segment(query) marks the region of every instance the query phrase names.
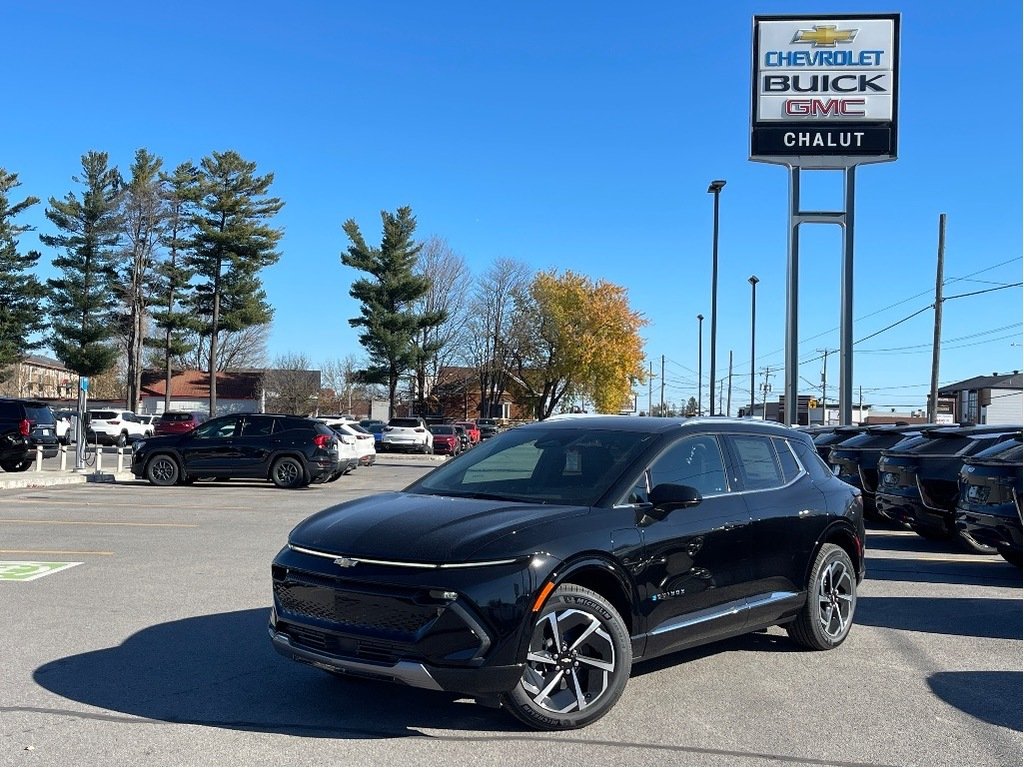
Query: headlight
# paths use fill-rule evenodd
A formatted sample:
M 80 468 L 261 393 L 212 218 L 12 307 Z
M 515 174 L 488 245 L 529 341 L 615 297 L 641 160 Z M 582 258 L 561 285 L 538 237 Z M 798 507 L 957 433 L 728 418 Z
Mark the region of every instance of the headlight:
M 133 443 L 133 452 L 138 453 L 144 448 L 146 444 L 146 440 L 141 440 Z

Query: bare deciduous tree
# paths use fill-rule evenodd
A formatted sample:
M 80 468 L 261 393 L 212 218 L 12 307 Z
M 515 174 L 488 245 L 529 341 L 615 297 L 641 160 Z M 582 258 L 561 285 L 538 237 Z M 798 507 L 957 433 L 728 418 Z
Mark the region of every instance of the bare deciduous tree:
M 216 367 L 218 371 L 259 369 L 266 366 L 267 356 L 267 342 L 270 331 L 270 325 L 249 326 L 239 331 L 221 331 L 218 339 Z M 186 354 L 173 356 L 172 366 L 178 370 L 204 370 L 208 363 L 209 351 L 209 337 L 193 331 L 185 335 L 189 350 Z M 159 368 L 163 366 L 162 356 L 159 350 L 154 349 L 148 363 L 148 367 Z
M 417 272 L 429 280 L 430 286 L 426 294 L 416 302 L 416 312 L 425 315 L 443 315 L 445 319 L 437 325 L 425 327 L 418 331 L 416 341 L 421 354 L 415 366 L 417 396 L 421 403 L 430 396 L 440 370 L 451 365 L 464 349 L 469 298 L 470 274 L 464 258 L 453 251 L 444 239 L 432 235 L 423 245 L 418 258 Z
M 308 358 L 303 353 L 286 353 L 275 358 L 272 368 L 266 371 L 263 382 L 266 399 L 266 411 L 277 412 L 304 415 L 318 412 L 318 399 L 321 387 L 320 372 L 311 370 Z
M 491 416 L 508 387 L 510 376 L 520 358 L 519 345 L 522 337 L 521 318 L 522 297 L 528 294 L 530 270 L 524 263 L 509 259 L 499 259 L 487 272 L 476 281 L 467 322 L 468 340 L 468 363 L 477 370 L 481 394 L 480 415 L 486 417 Z

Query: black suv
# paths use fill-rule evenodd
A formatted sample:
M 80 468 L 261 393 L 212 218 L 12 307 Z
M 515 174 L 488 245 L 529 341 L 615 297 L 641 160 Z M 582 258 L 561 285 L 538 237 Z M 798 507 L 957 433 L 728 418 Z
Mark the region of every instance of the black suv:
M 325 670 L 494 699 L 532 728 L 575 729 L 597 720 L 616 703 L 628 681 L 633 662 L 780 624 L 797 645 L 823 651 L 840 645 L 850 632 L 864 565 L 864 529 L 860 492 L 831 475 L 806 434 L 774 423 L 719 418 L 679 420 L 606 416 L 535 423 L 508 430 L 433 470 L 403 491 L 351 500 L 313 515 L 293 529 L 271 568 L 274 599 L 269 629 L 273 645 L 284 656 Z
M 37 446 L 43 446 L 43 458 L 50 458 L 58 454 L 58 443 L 56 431 L 56 420 L 50 406 L 45 402 L 23 399 L 0 398 L 0 468 L 8 472 L 17 472 L 24 471 L 31 467 L 37 455 Z
M 344 467 L 340 467 L 336 433 L 321 422 L 300 416 L 246 413 L 223 416 L 209 420 L 188 433 L 147 438 L 135 444 L 131 469 L 135 477 L 148 479 L 152 484 L 167 486 L 201 479 L 258 478 L 270 480 L 279 487 L 289 488 L 337 479 Z

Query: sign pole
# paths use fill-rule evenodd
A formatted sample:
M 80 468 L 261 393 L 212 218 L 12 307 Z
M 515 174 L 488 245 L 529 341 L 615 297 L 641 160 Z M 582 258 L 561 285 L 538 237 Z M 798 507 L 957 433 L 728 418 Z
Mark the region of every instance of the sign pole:
M 789 198 L 790 218 L 789 223 L 786 290 L 785 368 L 784 377 L 784 402 L 785 406 L 784 423 L 792 425 L 797 424 L 798 347 L 799 239 L 800 187 L 800 167 L 790 166 Z
M 844 250 L 841 283 L 840 359 L 840 404 L 840 425 L 852 425 L 853 334 L 854 232 L 855 180 L 856 164 L 845 170 Z

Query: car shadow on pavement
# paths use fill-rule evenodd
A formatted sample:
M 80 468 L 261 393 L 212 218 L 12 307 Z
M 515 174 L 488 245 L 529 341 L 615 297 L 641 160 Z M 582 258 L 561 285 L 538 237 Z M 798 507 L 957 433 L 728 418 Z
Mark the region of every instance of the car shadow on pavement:
M 1022 605 L 1020 599 L 932 597 L 870 597 L 861 595 L 858 599 L 854 618 L 855 624 L 902 630 L 985 638 L 1016 640 L 1022 640 Z
M 999 587 L 1021 587 L 1021 571 L 998 556 L 959 554 L 947 558 L 923 557 L 866 557 L 867 579 L 877 581 L 898 581 L 954 584 Z
M 273 650 L 267 630 L 269 612 L 268 608 L 192 617 L 147 627 L 115 646 L 55 660 L 38 667 L 33 676 L 36 683 L 59 696 L 96 708 L 154 721 L 191 724 L 249 731 L 329 738 L 393 738 L 424 735 L 416 728 L 439 728 L 475 731 L 524 731 L 515 721 L 498 710 L 476 705 L 457 695 L 356 679 L 344 679 L 285 658 Z M 74 716 L 110 720 L 110 715 L 74 710 Z
M 1024 730 L 1022 686 L 1022 673 L 1018 671 L 952 671 L 932 674 L 927 681 L 934 694 L 948 704 L 982 721 L 1018 731 Z

